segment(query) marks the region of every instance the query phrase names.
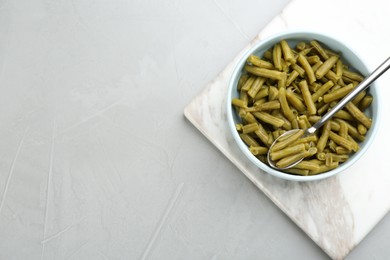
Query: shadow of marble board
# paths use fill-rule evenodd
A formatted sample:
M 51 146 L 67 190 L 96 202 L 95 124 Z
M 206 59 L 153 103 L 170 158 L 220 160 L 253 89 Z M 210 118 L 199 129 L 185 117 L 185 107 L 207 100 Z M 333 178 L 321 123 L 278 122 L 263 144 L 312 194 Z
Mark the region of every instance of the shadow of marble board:
M 321 5 L 321 12 L 309 11 L 314 1 L 306 0 L 294 0 L 260 32 L 225 68 L 217 77 L 204 88 L 202 92 L 191 101 L 185 109 L 184 114 L 193 125 L 200 131 L 262 191 L 316 243 L 333 259 L 343 259 L 390 210 L 390 175 L 385 164 L 385 148 L 390 146 L 390 136 L 385 134 L 386 129 L 390 129 L 390 119 L 383 116 L 390 112 L 390 105 L 382 101 L 382 121 L 377 136 L 382 137 L 376 139 L 362 159 L 349 169 L 334 177 L 321 181 L 304 183 L 292 182 L 279 179 L 263 172 L 254 166 L 250 162 L 239 150 L 228 130 L 225 108 L 228 80 L 238 57 L 255 43 L 266 37 L 286 30 L 303 29 L 324 33 L 339 39 L 355 50 L 366 61 L 370 71 L 379 65 L 390 53 L 385 47 L 390 45 L 390 34 L 386 34 L 390 29 L 390 22 L 387 14 L 390 13 L 390 6 L 383 1 L 383 8 L 366 1 L 357 1 L 353 6 L 344 1 L 329 0 L 326 5 Z M 385 75 L 377 81 L 377 85 L 380 89 L 381 96 L 390 96 L 390 88 L 385 88 L 390 82 L 390 77 Z M 332 20 L 328 19 L 328 13 L 332 13 Z

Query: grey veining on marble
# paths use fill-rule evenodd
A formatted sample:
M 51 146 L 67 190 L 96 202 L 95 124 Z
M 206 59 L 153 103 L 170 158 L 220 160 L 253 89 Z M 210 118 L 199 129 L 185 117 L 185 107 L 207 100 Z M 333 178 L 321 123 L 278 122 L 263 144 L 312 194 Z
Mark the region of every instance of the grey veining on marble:
M 377 139 L 364 157 L 355 165 L 338 176 L 318 182 L 310 183 L 297 183 L 280 180 L 266 174 L 257 169 L 241 154 L 228 131 L 225 108 L 227 86 L 230 74 L 239 54 L 189 105 L 185 111 L 186 116 L 214 144 L 251 180 L 333 259 L 342 259 L 350 252 L 383 217 L 390 210 L 390 178 L 386 164 L 386 154 L 378 151 L 384 151 L 390 144 L 390 137 L 386 135 L 386 131 L 390 126 L 390 119 L 382 117 L 382 126 Z M 344 19 L 345 13 L 341 12 L 343 4 L 348 8 L 346 2 L 338 2 L 340 7 L 334 12 L 335 18 L 327 23 L 322 23 L 322 19 L 326 19 L 326 6 L 323 15 L 311 13 L 312 23 L 308 26 L 302 16 L 296 16 L 297 11 L 309 13 L 310 1 L 301 0 L 293 2 L 260 33 L 247 47 L 264 37 L 290 28 L 295 29 L 306 27 L 312 30 L 317 30 L 340 38 L 356 50 L 362 50 L 372 45 L 371 38 L 381 39 L 374 44 L 381 44 L 376 52 L 370 48 L 370 56 L 361 51 L 362 55 L 371 66 L 385 57 L 382 51 L 389 42 L 385 35 L 385 31 L 369 30 L 364 26 L 371 23 L 384 24 L 385 17 L 372 18 L 369 23 L 356 24 L 355 21 L 361 19 L 359 15 L 365 8 L 373 10 L 376 6 L 354 5 L 344 26 L 355 29 L 349 34 L 345 34 L 343 27 L 337 27 L 339 19 Z M 390 92 L 384 83 L 389 82 L 390 77 L 386 75 L 380 81 L 381 93 L 385 96 L 389 96 Z M 390 111 L 390 106 L 384 101 L 383 106 L 384 115 Z M 365 40 L 360 37 L 359 30 L 371 36 Z M 382 13 L 390 8 L 386 3 L 383 3 Z M 329 3 L 327 7 L 333 10 L 336 3 Z M 372 176 L 375 168 L 375 177 Z

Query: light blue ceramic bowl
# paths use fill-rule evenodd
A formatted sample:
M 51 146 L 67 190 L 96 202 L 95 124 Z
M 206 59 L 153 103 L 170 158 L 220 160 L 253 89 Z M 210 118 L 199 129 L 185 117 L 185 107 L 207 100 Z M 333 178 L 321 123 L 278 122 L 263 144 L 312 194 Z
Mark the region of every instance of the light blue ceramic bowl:
M 370 74 L 365 64 L 354 51 L 351 50 L 350 46 L 346 46 L 341 42 L 329 36 L 322 34 L 313 32 L 293 31 L 288 32 L 281 33 L 265 39 L 259 42 L 245 53 L 238 62 L 235 67 L 228 85 L 227 108 L 227 114 L 229 127 L 230 131 L 243 154 L 254 164 L 262 170 L 272 175 L 283 179 L 295 181 L 311 181 L 324 179 L 335 175 L 341 173 L 360 159 L 367 150 L 372 142 L 375 136 L 379 126 L 380 110 L 380 97 L 378 88 L 374 82 L 368 90 L 373 97 L 373 102 L 370 107 L 365 111 L 373 120 L 372 126 L 367 133 L 364 141 L 360 143 L 360 150 L 352 155 L 349 160 L 343 163 L 336 169 L 318 175 L 308 176 L 300 176 L 288 174 L 274 169 L 257 159 L 249 150 L 246 144 L 240 138 L 235 128 L 235 124 L 241 122 L 235 111 L 232 107 L 231 102 L 232 98 L 238 97 L 239 94 L 236 88 L 239 79 L 248 56 L 251 54 L 262 56 L 264 52 L 270 48 L 276 43 L 284 38 L 291 46 L 295 46 L 300 41 L 310 41 L 314 39 L 319 41 L 330 49 L 340 53 L 342 57 L 343 62 L 354 68 L 364 75 Z

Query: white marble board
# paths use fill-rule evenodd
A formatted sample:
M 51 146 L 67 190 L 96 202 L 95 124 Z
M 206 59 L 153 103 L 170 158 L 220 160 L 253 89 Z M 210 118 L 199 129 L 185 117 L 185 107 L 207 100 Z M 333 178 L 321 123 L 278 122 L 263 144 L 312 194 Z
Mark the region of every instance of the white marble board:
M 337 176 L 323 181 L 302 183 L 280 180 L 263 172 L 252 165 L 240 152 L 228 130 L 225 108 L 228 78 L 240 54 L 238 54 L 214 80 L 208 84 L 200 94 L 194 98 L 184 111 L 185 116 L 230 160 L 316 243 L 333 259 L 343 259 L 390 210 L 390 175 L 386 163 L 386 147 L 390 147 L 390 136 L 385 134 L 390 127 L 390 119 L 386 116 L 390 111 L 390 105 L 382 99 L 383 116 L 377 138 L 362 159 L 351 168 Z M 376 68 L 390 53 L 390 33 L 390 17 L 390 4 L 385 1 L 359 1 L 331 0 L 326 2 L 305 0 L 294 0 L 255 37 L 241 53 L 263 38 L 288 29 L 308 29 L 332 35 L 349 45 L 366 61 L 370 69 Z M 378 85 L 382 97 L 390 97 L 390 77 L 388 73 L 378 80 Z

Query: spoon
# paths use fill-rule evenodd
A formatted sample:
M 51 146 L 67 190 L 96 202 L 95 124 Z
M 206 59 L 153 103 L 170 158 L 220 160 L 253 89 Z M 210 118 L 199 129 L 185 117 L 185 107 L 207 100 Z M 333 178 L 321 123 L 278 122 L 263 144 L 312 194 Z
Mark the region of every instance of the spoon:
M 340 110 L 349 102 L 355 98 L 360 92 L 364 90 L 373 82 L 385 72 L 390 68 L 390 57 L 389 57 L 357 86 L 336 105 L 329 111 L 317 122 L 312 126 L 310 128 L 306 129 L 302 137 L 306 137 L 313 134 L 326 122 L 333 117 L 334 114 Z M 279 139 L 287 135 L 293 134 L 301 129 L 294 129 L 289 131 L 288 131 L 281 135 L 276 139 L 274 141 L 270 147 L 267 156 L 267 160 L 270 166 L 273 168 L 281 170 L 288 169 L 296 165 L 303 160 L 303 158 L 282 168 L 277 166 L 274 161 L 270 157 L 270 152 L 275 144 L 277 143 Z

